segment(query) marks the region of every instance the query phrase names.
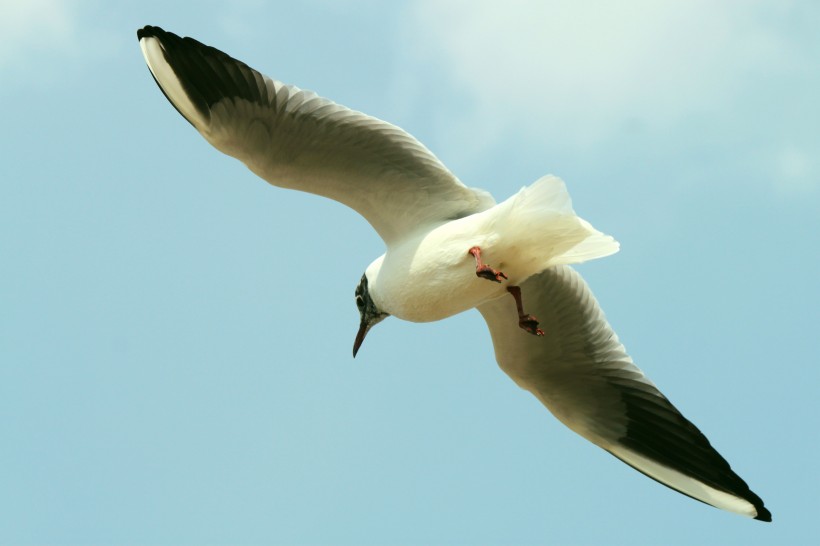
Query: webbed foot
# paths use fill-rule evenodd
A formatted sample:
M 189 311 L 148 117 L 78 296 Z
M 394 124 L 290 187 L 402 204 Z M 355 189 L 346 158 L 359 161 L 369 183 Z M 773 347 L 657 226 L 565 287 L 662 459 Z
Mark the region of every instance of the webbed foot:
M 545 334 L 543 330 L 537 327 L 539 324 L 536 318 L 524 312 L 520 287 L 516 286 L 508 286 L 507 288 L 508 292 L 512 295 L 515 301 L 519 317 L 519 327 L 531 334 L 538 336 L 544 336 Z
M 496 270 L 482 262 L 481 257 L 481 249 L 477 245 L 468 250 L 468 253 L 474 256 L 476 263 L 476 276 L 492 281 L 501 283 L 502 279 L 506 280 L 507 276 L 503 272 Z
M 524 315 L 519 317 L 519 327 L 523 329 L 529 333 L 538 336 L 544 336 L 545 334 L 543 330 L 538 328 L 539 322 L 531 315 Z

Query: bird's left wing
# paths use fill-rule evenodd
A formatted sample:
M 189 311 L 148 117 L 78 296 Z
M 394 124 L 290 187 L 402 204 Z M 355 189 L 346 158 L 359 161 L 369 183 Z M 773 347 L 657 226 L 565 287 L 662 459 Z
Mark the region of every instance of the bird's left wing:
M 710 505 L 765 521 L 771 521 L 771 515 L 761 500 L 735 472 L 698 429 L 680 413 L 632 361 L 621 344 L 581 276 L 568 266 L 556 266 L 530 278 L 521 285 L 526 310 L 536 316 L 546 334 L 543 338 L 529 335 L 518 327 L 518 315 L 512 298 L 504 297 L 485 303 L 478 307 L 489 327 L 499 365 L 518 385 L 534 394 L 557 418 L 574 431 L 660 483 Z
M 154 26 L 146 26 L 137 33 L 146 62 L 161 90 L 178 111 L 217 149 L 242 161 L 255 173 L 273 185 L 322 195 L 344 203 L 364 216 L 388 244 L 420 226 L 462 217 L 488 208 L 495 203 L 487 192 L 466 187 L 426 148 L 408 133 L 391 124 L 352 110 L 304 90 L 275 81 L 222 52 L 190 38 L 183 38 Z

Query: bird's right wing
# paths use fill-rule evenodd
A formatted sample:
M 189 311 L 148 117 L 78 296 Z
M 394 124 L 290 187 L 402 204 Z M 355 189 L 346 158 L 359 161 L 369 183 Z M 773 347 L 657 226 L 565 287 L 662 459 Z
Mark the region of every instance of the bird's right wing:
M 565 425 L 644 474 L 673 489 L 710 505 L 765 521 L 771 521 L 771 515 L 761 500 L 735 472 L 698 429 L 680 413 L 631 360 L 581 276 L 568 266 L 557 266 L 532 277 L 521 285 L 525 310 L 537 317 L 546 337 L 532 336 L 519 328 L 517 311 L 512 298 L 505 297 L 488 302 L 478 307 L 489 327 L 499 365 L 519 386 L 531 392 Z
M 222 52 L 190 38 L 182 38 L 152 25 L 138 30 L 138 38 L 148 66 L 158 85 L 175 108 L 217 149 L 242 161 L 255 173 L 273 185 L 322 195 L 344 203 L 364 216 L 388 244 L 420 226 L 459 218 L 491 207 L 495 202 L 487 192 L 466 187 L 426 148 L 408 133 L 391 124 L 352 110 L 304 90 L 275 81 Z

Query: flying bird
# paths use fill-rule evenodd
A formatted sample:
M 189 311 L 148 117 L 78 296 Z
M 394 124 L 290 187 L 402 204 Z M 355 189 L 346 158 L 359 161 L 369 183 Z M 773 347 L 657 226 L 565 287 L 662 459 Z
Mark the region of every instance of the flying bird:
M 157 84 L 176 110 L 215 148 L 238 159 L 269 184 L 325 196 L 345 204 L 363 216 L 383 239 L 387 250 L 367 267 L 354 293 L 361 320 L 353 348 L 354 358 L 371 327 L 390 316 L 417 322 L 436 321 L 476 307 L 488 325 L 499 366 L 522 388 L 531 392 L 566 426 L 652 479 L 706 504 L 764 521 L 772 521 L 770 512 L 696 427 L 683 416 L 631 360 L 581 276 L 569 265 L 616 253 L 619 244 L 575 214 L 564 183 L 556 176 L 545 176 L 498 205 L 488 192 L 463 185 L 426 147 L 397 126 L 347 108 L 310 92 L 272 79 L 224 53 L 189 37 L 182 38 L 153 25 L 136 32 L 144 57 Z

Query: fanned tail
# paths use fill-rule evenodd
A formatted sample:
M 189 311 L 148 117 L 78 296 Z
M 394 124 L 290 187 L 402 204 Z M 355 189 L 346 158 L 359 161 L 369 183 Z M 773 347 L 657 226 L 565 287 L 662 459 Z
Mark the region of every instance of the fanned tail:
M 498 206 L 504 211 L 499 215 L 496 225 L 498 230 L 504 232 L 504 238 L 509 237 L 541 267 L 539 271 L 552 266 L 573 264 L 613 254 L 619 250 L 619 243 L 612 237 L 597 230 L 588 222 L 579 217 L 573 209 L 570 197 L 564 182 L 556 176 L 546 175 Z

